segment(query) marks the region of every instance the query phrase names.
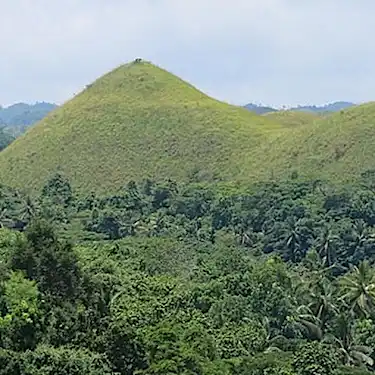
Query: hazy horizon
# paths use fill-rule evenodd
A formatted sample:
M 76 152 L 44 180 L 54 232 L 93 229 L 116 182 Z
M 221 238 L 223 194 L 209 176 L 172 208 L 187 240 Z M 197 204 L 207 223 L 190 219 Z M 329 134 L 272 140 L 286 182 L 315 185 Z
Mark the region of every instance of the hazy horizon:
M 348 101 L 344 99 L 342 100 L 335 100 L 330 102 L 322 103 L 302 103 L 292 106 L 283 105 L 277 106 L 270 105 L 266 103 L 260 103 L 256 101 L 245 103 L 237 104 L 233 104 L 239 106 L 245 106 L 251 104 L 258 106 L 265 107 L 271 107 L 279 110 L 292 108 L 312 106 L 321 107 L 331 104 L 342 102 L 349 102 L 353 104 L 358 105 L 365 103 L 363 102 L 358 103 Z M 27 102 L 21 101 L 15 102 L 10 104 L 4 105 L 0 103 L 0 109 L 6 109 L 15 105 L 19 104 L 34 105 L 42 103 L 54 104 L 60 106 L 62 106 L 65 102 L 59 103 L 47 100 L 42 100 L 40 101 Z M 70 98 L 66 99 L 70 101 Z

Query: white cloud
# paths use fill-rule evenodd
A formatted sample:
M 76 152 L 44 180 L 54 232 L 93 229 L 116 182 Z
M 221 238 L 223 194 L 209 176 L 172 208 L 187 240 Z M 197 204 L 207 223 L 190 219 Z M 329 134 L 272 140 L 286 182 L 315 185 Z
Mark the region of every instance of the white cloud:
M 375 2 L 371 0 L 316 0 L 312 1 L 288 0 L 189 0 L 66 0 L 62 2 L 43 0 L 0 0 L 1 17 L 0 30 L 0 41 L 2 56 L 0 60 L 0 103 L 8 104 L 17 101 L 53 100 L 62 102 L 98 76 L 120 64 L 139 56 L 149 59 L 181 76 L 212 95 L 234 103 L 261 102 L 278 105 L 346 99 L 360 101 L 373 99 L 372 89 L 375 85 L 375 53 L 371 49 L 371 38 L 375 30 L 372 18 L 375 10 Z

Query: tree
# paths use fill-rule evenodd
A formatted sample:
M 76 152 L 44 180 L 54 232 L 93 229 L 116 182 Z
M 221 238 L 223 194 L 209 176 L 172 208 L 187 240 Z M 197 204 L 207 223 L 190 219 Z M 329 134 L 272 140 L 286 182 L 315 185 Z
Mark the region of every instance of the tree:
M 14 350 L 22 350 L 31 349 L 35 347 L 37 339 L 38 307 L 38 290 L 35 282 L 25 279 L 23 272 L 11 272 L 9 279 L 4 282 L 2 286 L 5 306 L 3 308 L 4 312 L 2 317 L 0 314 L 0 346 Z
M 47 346 L 40 346 L 34 351 L 28 351 L 21 354 L 20 359 L 22 372 L 20 374 L 43 374 L 66 375 L 110 375 L 114 374 L 110 370 L 105 357 L 101 354 L 93 353 L 83 349 L 59 347 L 60 348 L 55 348 Z
M 78 259 L 70 244 L 58 240 L 53 228 L 44 221 L 37 221 L 28 227 L 26 234 L 26 241 L 19 241 L 13 252 L 11 262 L 12 268 L 16 270 L 22 270 L 30 280 L 34 280 L 38 282 L 38 287 L 41 292 L 54 298 L 69 299 L 79 295 L 80 291 L 81 273 L 78 264 Z
M 364 365 L 373 366 L 374 362 L 371 356 L 373 349 L 364 345 L 359 345 L 355 340 L 353 323 L 350 316 L 344 313 L 340 313 L 336 318 L 334 322 L 334 335 L 330 334 L 325 337 L 324 342 L 335 345 L 341 358 L 342 363 L 345 365 Z
M 303 345 L 299 351 L 295 355 L 294 359 L 292 363 L 292 367 L 297 375 L 333 375 L 337 367 L 337 362 L 335 354 L 333 350 L 327 345 L 321 343 L 315 342 Z
M 110 362 L 114 372 L 123 375 L 132 375 L 137 370 L 145 369 L 147 365 L 146 355 L 143 347 L 133 330 L 128 324 L 120 320 L 121 321 L 112 321 L 109 326 L 104 335 L 104 350 Z
M 322 232 L 317 244 L 317 249 L 320 256 L 324 261 L 324 263 L 327 267 L 331 267 L 335 263 L 336 259 L 336 248 L 337 244 L 338 236 L 334 235 L 329 227 L 325 227 Z
M 31 199 L 30 196 L 27 196 L 24 201 L 24 207 L 21 216 L 21 220 L 26 220 L 24 221 L 29 222 L 36 217 L 39 213 L 39 208 L 38 204 Z
M 358 267 L 354 266 L 351 272 L 341 278 L 340 283 L 342 294 L 341 300 L 345 302 L 349 308 L 351 312 L 360 316 L 368 316 L 374 306 L 375 294 L 375 274 L 368 261 L 362 261 Z
M 309 339 L 318 340 L 322 340 L 323 334 L 321 328 L 321 324 L 320 320 L 316 317 L 308 306 L 302 305 L 298 307 L 293 315 L 287 317 L 287 321 L 286 330 L 294 333 L 295 334 L 299 334 Z
M 42 199 L 46 199 L 46 198 L 50 200 L 52 204 L 56 205 L 60 205 L 66 207 L 70 204 L 73 198 L 72 188 L 68 179 L 64 177 L 61 173 L 56 173 L 53 177 L 49 179 L 44 187 L 43 186 L 41 197 Z

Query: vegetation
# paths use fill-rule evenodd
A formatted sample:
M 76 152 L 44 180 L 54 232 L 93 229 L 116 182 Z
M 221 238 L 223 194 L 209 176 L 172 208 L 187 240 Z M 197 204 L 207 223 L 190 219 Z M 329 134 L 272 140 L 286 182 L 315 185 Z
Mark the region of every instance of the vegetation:
M 58 173 L 46 183 L 35 199 L 3 186 L 0 191 L 2 210 L 0 236 L 0 374 L 237 374 L 337 374 L 370 374 L 374 371 L 375 329 L 375 200 L 371 175 L 364 176 L 360 185 L 337 188 L 321 181 L 290 181 L 256 184 L 240 189 L 169 181 L 158 183 L 148 180 L 139 183 L 131 182 L 111 196 L 77 195 L 66 176 Z
M 94 191 L 98 193 L 114 192 L 126 182 L 148 178 L 155 180 L 170 178 L 186 182 L 206 182 L 235 181 L 243 183 L 289 177 L 293 173 L 310 178 L 328 178 L 332 180 L 354 180 L 373 165 L 372 145 L 374 104 L 356 106 L 311 122 L 315 114 L 289 111 L 271 113 L 264 116 L 260 116 L 240 107 L 231 106 L 208 97 L 190 85 L 171 74 L 143 60 L 138 60 L 122 66 L 98 79 L 65 105 L 55 110 L 24 135 L 15 141 L 0 154 L 0 182 L 35 194 L 57 171 L 68 176 L 74 188 L 83 193 Z
M 285 176 L 285 171 L 293 170 L 300 176 L 311 176 L 328 179 L 339 182 L 357 180 L 361 174 L 373 169 L 374 161 L 373 157 L 375 126 L 374 120 L 375 116 L 375 103 L 367 103 L 318 119 L 308 126 L 294 129 L 285 136 L 281 136 L 277 139 L 264 146 L 263 150 L 259 152 L 259 162 L 253 168 L 272 170 L 275 178 Z
M 99 192 L 113 191 L 129 181 L 147 178 L 159 179 L 172 177 L 179 180 L 210 181 L 230 178 L 254 173 L 251 166 L 251 151 L 266 140 L 275 136 L 283 130 L 281 126 L 263 117 L 255 115 L 243 108 L 233 106 L 213 100 L 191 86 L 169 73 L 149 63 L 141 62 L 124 65 L 99 79 L 62 107 L 54 111 L 0 154 L 0 179 L 5 184 L 22 189 L 26 187 L 37 191 L 57 170 L 67 175 L 75 188 L 88 193 L 92 190 Z
M 319 118 L 319 115 L 313 112 L 309 112 L 295 111 L 286 110 L 284 111 L 271 112 L 264 114 L 268 118 L 283 125 L 287 127 L 293 127 L 306 126 L 312 124 L 315 120 Z
M 14 138 L 6 129 L 2 128 L 0 128 L 0 151 L 1 151 L 11 143 L 14 139 Z
M 57 107 L 55 104 L 41 102 L 31 105 L 24 103 L 20 103 L 14 104 L 8 107 L 0 107 L 0 125 L 6 128 L 8 132 L 15 136 L 19 135 L 26 130 L 26 128 L 43 119 L 46 115 Z
M 307 126 L 292 126 L 293 121 L 307 121 L 307 116 L 288 112 L 263 116 L 213 100 L 172 75 L 138 58 L 101 78 L 61 108 L 55 111 L 0 153 L 0 177 L 11 185 L 0 185 L 0 375 L 218 375 L 369 375 L 375 372 L 375 173 L 371 168 L 370 153 L 365 147 L 359 154 L 359 144 L 370 147 L 374 104 L 369 104 L 314 120 Z M 344 146 L 345 152 L 330 158 L 331 147 Z M 349 178 L 353 181 L 339 186 L 336 181 Z M 285 116 L 277 123 L 271 116 Z

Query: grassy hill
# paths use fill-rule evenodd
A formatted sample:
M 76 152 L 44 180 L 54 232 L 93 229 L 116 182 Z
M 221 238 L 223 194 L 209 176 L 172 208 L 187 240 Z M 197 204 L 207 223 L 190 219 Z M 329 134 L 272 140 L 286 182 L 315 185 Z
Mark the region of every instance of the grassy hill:
M 286 110 L 286 111 L 269 112 L 263 115 L 270 119 L 271 119 L 285 126 L 290 127 L 302 126 L 310 124 L 315 120 L 319 118 L 318 114 L 311 112 L 302 112 Z
M 257 165 L 260 174 L 272 170 L 274 176 L 284 175 L 296 171 L 301 176 L 314 176 L 327 178 L 334 181 L 353 180 L 366 170 L 375 169 L 375 102 L 350 108 L 318 119 L 306 127 L 298 127 L 287 134 L 263 145 L 259 152 L 259 161 Z
M 182 180 L 191 180 L 250 179 L 258 173 L 253 168 L 253 150 L 285 131 L 283 127 L 269 119 L 252 113 L 244 108 L 233 106 L 214 100 L 172 74 L 149 63 L 141 61 L 123 65 L 100 78 L 63 106 L 53 111 L 44 119 L 21 136 L 0 154 L 0 181 L 15 187 L 34 189 L 40 188 L 51 175 L 58 171 L 64 173 L 78 190 L 103 192 L 116 189 L 133 179 L 169 177 Z

